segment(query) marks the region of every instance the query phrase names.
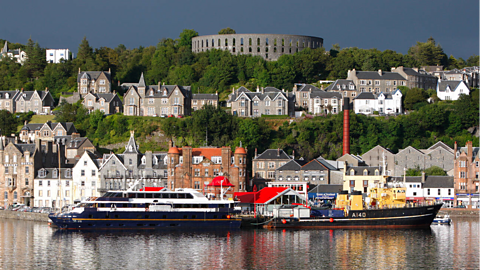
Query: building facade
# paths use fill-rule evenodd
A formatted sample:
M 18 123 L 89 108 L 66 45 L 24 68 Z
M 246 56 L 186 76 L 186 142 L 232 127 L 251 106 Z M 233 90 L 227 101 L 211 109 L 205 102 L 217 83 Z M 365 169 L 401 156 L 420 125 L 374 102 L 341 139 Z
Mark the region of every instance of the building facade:
M 226 34 L 224 35 L 209 35 L 193 37 L 192 40 L 192 52 L 197 53 L 204 52 L 212 49 L 227 50 L 236 55 L 249 55 L 260 56 L 267 60 L 277 60 L 281 55 L 288 54 L 293 54 L 308 48 L 314 49 L 323 47 L 323 39 L 318 37 L 295 35 L 267 34 Z
M 397 67 L 391 67 L 391 71 L 399 74 L 407 80 L 407 87 L 412 88 L 422 88 L 426 90 L 429 89 L 435 89 L 437 84 L 437 79 L 435 76 L 431 75 L 424 70 L 416 68 L 409 68 L 401 66 Z
M 96 197 L 100 196 L 100 192 L 96 189 L 100 186 L 100 178 L 99 169 L 101 162 L 94 154 L 86 150 L 81 157 L 72 169 L 73 179 L 72 183 L 73 189 L 72 189 L 70 201 L 74 202 L 79 201 L 85 200 L 90 197 Z
M 214 94 L 192 94 L 192 99 L 191 104 L 192 108 L 191 109 L 192 112 L 203 108 L 203 106 L 208 105 L 214 106 L 216 109 L 218 106 L 218 101 L 219 103 L 218 97 L 218 93 Z
M 348 163 L 344 170 L 344 175 L 343 190 L 347 190 L 351 193 L 353 191 L 359 191 L 363 193 L 367 193 L 368 187 L 377 185 L 378 184 L 384 182 L 385 177 L 381 174 L 383 173 L 382 167 L 358 166 L 348 166 Z
M 173 146 L 169 149 L 168 156 L 168 174 L 169 188 L 193 188 L 201 191 L 205 189 L 208 184 L 212 182 L 213 178 L 217 176 L 226 176 L 234 187 L 235 192 L 246 190 L 247 170 L 246 150 L 242 147 L 237 147 L 233 153 L 230 148 L 226 146 L 219 148 L 210 147 L 194 148 L 187 146 L 180 148 Z
M 436 143 L 427 149 L 417 149 L 411 146 L 401 150 L 395 155 L 395 165 L 394 176 L 400 176 L 404 175 L 407 169 L 415 169 L 424 170 L 429 168 L 433 166 L 437 166 L 447 172 L 453 169 L 454 165 L 452 161 L 454 160 L 454 150 L 447 145 L 440 141 Z
M 337 114 L 343 110 L 343 103 L 342 94 L 335 92 L 326 92 L 322 90 L 314 91 L 310 92 L 310 97 L 308 109 L 308 112 L 316 115 L 333 113 L 331 114 Z
M 46 49 L 46 59 L 47 63 L 60 63 L 62 59 L 66 61 L 74 59 L 73 58 L 73 53 L 71 53 L 69 49 Z
M 34 185 L 34 207 L 42 207 L 61 208 L 73 204 L 72 197 L 72 168 L 57 168 L 40 168 L 35 176 Z
M 191 114 L 191 108 L 192 94 L 189 86 L 167 85 L 155 85 L 151 85 L 147 86 L 142 72 L 140 80 L 138 84 L 131 84 L 124 96 L 124 115 L 147 116 L 162 116 L 164 117 L 172 115 L 172 116 L 189 115 Z
M 395 158 L 395 154 L 390 151 L 390 150 L 378 145 L 373 148 L 362 155 L 362 160 L 370 166 L 375 167 L 381 167 L 385 168 L 385 174 L 388 176 L 393 176 L 394 174 Z
M 274 87 L 258 88 L 256 92 L 252 92 L 244 87 L 243 86 L 236 90 L 234 88 L 227 102 L 227 106 L 231 107 L 231 114 L 243 117 L 259 117 L 262 115 L 287 115 L 293 118 L 294 114 L 294 109 L 295 99 L 294 95 L 282 91 Z
M 350 97 L 348 98 L 353 99 L 356 97 L 357 93 L 356 85 L 355 84 L 352 80 L 338 79 L 325 88 L 325 91 L 330 92 L 335 92 L 340 93 L 344 98 L 346 97 Z
M 82 97 L 90 92 L 103 94 L 112 92 L 111 81 L 111 71 L 109 68 L 108 72 L 104 71 L 83 71 L 82 73 L 79 67 L 77 78 L 77 87 L 80 97 Z
M 330 184 L 330 172 L 336 169 L 324 160 L 320 159 L 314 159 L 309 162 L 302 160 L 291 160 L 284 165 L 276 169 L 275 181 L 279 183 L 284 182 L 296 182 L 301 181 L 313 185 L 321 185 Z
M 99 94 L 93 93 L 89 93 L 85 95 L 83 100 L 82 105 L 87 108 L 90 113 L 96 110 L 100 111 L 107 115 L 123 112 L 123 105 L 121 100 L 119 96 L 114 91 L 113 93 Z
M 362 92 L 353 100 L 354 108 L 355 113 L 359 113 L 368 115 L 372 114 L 376 111 L 382 114 L 400 114 L 403 112 L 402 103 L 402 92 L 398 89 L 390 93 L 383 93 L 375 94 L 368 92 Z
M 470 90 L 464 81 L 445 81 L 439 80 L 436 88 L 437 96 L 440 100 L 458 100 L 460 96 L 460 95 L 465 94 L 463 95 L 468 95 L 470 94 Z
M 464 206 L 468 208 L 480 208 L 479 198 L 480 166 L 479 147 L 473 147 L 471 141 L 467 142 L 465 147 L 459 147 L 458 149 L 455 143 L 454 152 L 455 152 L 454 165 L 455 198 L 454 202 L 455 206 Z
M 407 86 L 407 79 L 398 73 L 394 72 L 386 72 L 381 70 L 375 71 L 358 71 L 354 69 L 352 70 L 348 70 L 347 76 L 347 80 L 353 81 L 356 86 L 357 90 L 357 94 L 364 92 L 368 92 L 378 94 L 382 92 L 385 93 L 389 93 L 394 91 L 400 86 Z
M 15 102 L 16 112 L 28 112 L 32 111 L 36 114 L 50 114 L 52 109 L 54 108 L 54 100 L 47 87 L 44 91 L 23 91 L 23 87 L 15 98 Z
M 54 123 L 50 121 L 48 121 L 43 124 L 29 124 L 25 123 L 20 132 L 19 137 L 20 141 L 28 143 L 29 142 L 35 142 L 36 139 L 40 139 L 43 141 L 53 141 L 56 136 L 66 136 L 71 135 L 78 132 L 72 122 L 58 122 Z
M 275 176 L 276 169 L 281 167 L 288 163 L 289 161 L 293 160 L 293 157 L 289 155 L 281 149 L 268 149 L 259 155 L 258 156 L 255 150 L 255 156 L 252 162 L 252 168 L 253 178 L 265 179 L 268 181 L 275 181 L 276 177 Z
M 0 51 L 0 61 L 4 58 L 9 57 L 7 58 L 13 59 L 18 63 L 22 65 L 24 64 L 28 57 L 27 56 L 26 52 L 21 50 L 22 49 L 17 49 L 9 50 L 8 47 L 8 43 L 6 40 L 4 46 Z

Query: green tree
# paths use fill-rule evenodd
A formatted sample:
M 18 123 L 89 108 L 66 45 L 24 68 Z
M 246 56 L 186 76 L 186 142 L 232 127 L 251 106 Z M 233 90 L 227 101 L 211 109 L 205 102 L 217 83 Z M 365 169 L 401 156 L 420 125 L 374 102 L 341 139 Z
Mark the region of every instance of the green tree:
M 414 109 L 414 105 L 420 103 L 424 102 L 428 99 L 428 95 L 424 89 L 418 88 L 413 88 L 409 90 L 408 90 L 405 96 L 404 107 L 406 110 L 410 110 Z
M 230 28 L 231 27 L 229 27 L 221 29 L 218 33 L 219 35 L 230 34 L 236 34 L 236 31 L 235 30 Z
M 446 176 L 447 174 L 443 169 L 437 166 L 433 166 L 425 170 L 425 174 L 427 175 L 440 176 Z
M 6 110 L 0 110 L 0 120 L 1 118 L 0 125 L 0 135 L 7 136 L 9 136 L 17 132 L 16 125 L 17 127 L 17 123 L 13 114 Z
M 192 38 L 198 36 L 198 32 L 192 29 L 184 29 L 180 35 L 179 46 L 183 46 L 188 47 L 191 51 L 192 43 Z
M 442 47 L 438 43 L 437 45 L 435 41 L 431 36 L 425 43 L 419 42 L 408 50 L 408 55 L 410 55 L 419 65 L 423 66 L 442 65 L 447 66 L 447 57 L 443 51 Z

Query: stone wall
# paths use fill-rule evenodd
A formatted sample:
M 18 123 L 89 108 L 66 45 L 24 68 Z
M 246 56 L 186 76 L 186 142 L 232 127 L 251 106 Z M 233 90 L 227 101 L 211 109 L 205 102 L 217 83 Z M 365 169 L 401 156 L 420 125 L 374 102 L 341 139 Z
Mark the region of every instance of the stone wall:
M 213 35 L 199 36 L 192 38 L 192 52 L 197 53 L 206 51 L 212 49 L 228 50 L 233 54 L 242 54 L 257 55 L 262 57 L 267 60 L 277 60 L 281 55 L 288 54 L 293 54 L 307 48 L 315 49 L 323 46 L 323 39 L 318 37 L 295 35 L 269 34 L 227 34 L 225 35 Z
M 0 210 L 0 218 L 5 219 L 12 219 L 25 220 L 36 221 L 45 222 L 49 222 L 50 220 L 47 213 L 40 213 L 24 212 L 20 212 L 4 210 Z

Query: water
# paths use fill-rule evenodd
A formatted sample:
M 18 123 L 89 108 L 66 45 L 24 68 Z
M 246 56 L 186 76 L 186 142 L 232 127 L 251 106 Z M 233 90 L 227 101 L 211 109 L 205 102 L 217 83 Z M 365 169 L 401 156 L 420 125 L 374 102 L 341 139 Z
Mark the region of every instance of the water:
M 430 230 L 273 230 L 195 231 L 182 232 L 176 231 L 133 231 L 65 232 L 50 228 L 45 223 L 13 220 L 0 220 L 0 269 L 479 269 L 479 218 L 454 219 L 451 226 L 432 225 Z

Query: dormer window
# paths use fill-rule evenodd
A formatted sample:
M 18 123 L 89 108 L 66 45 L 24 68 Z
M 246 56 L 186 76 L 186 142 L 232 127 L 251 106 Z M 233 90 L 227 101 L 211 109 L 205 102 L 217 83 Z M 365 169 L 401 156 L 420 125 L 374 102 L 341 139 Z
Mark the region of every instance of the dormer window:
M 164 90 L 163 93 L 164 96 L 167 96 L 167 90 Z
M 153 158 L 153 164 L 156 165 L 158 164 L 158 159 L 155 155 Z
M 52 178 L 57 178 L 58 176 L 58 170 L 56 169 L 55 168 L 52 172 Z
M 144 155 L 141 160 L 142 164 L 146 164 L 146 158 Z
M 375 170 L 375 175 L 378 176 L 379 174 L 379 170 Z
M 39 170 L 39 177 L 43 177 L 42 178 L 46 177 L 46 170 L 42 168 L 42 169 Z
M 154 91 L 152 89 L 150 92 L 150 96 L 153 96 L 154 95 Z
M 363 173 L 364 176 L 368 175 L 368 171 L 366 170 L 364 170 Z
M 355 175 L 355 173 L 353 169 L 350 170 L 350 175 L 353 176 Z
M 65 176 L 66 178 L 70 178 L 71 176 L 71 169 L 67 169 L 65 172 Z

